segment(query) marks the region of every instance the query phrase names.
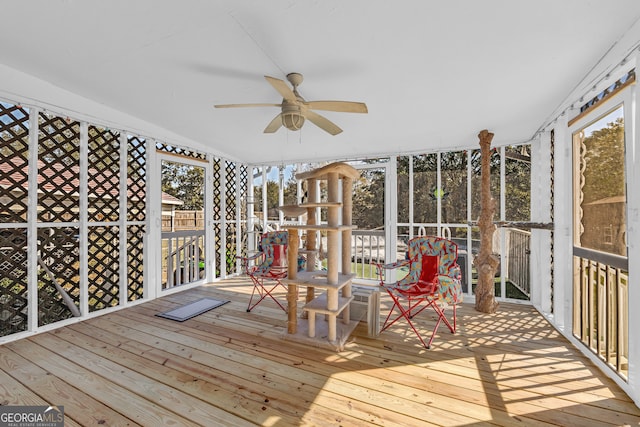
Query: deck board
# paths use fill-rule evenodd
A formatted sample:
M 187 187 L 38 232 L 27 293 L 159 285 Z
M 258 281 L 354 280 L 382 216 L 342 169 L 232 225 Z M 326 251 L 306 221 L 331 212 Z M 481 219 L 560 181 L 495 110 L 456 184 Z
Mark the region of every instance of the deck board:
M 341 353 L 284 339 L 287 317 L 275 304 L 265 301 L 247 314 L 246 306 L 251 288 L 243 277 L 195 288 L 0 346 L 0 403 L 7 405 L 64 404 L 67 425 L 274 425 L 356 426 L 367 425 L 527 426 L 576 425 L 584 426 L 640 425 L 640 411 L 624 392 L 547 323 L 530 305 L 502 304 L 495 316 L 478 313 L 468 304 L 458 310 L 458 333 L 454 335 L 442 327 L 431 350 L 426 350 L 401 322 L 377 337 L 368 337 L 366 324 L 358 324 Z M 154 315 L 206 296 L 231 302 L 185 322 L 174 322 Z M 415 320 L 419 328 L 426 331 L 433 325 L 433 317 L 425 313 Z

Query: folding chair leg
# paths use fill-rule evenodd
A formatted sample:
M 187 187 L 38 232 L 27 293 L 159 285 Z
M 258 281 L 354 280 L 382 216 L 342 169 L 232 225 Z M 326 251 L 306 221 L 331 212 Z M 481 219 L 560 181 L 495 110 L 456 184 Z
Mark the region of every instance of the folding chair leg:
M 455 334 L 456 332 L 456 310 L 457 304 L 453 304 L 453 329 L 450 331 Z
M 438 315 L 438 319 L 434 328 L 427 348 L 430 348 L 432 342 L 434 338 L 439 326 L 442 321 L 446 324 L 450 331 L 455 334 L 456 332 L 456 304 L 453 305 L 453 327 L 450 322 L 445 315 L 445 309 L 438 306 L 435 301 L 430 304 Z
M 380 332 L 382 332 L 401 319 L 405 319 L 420 341 L 426 349 L 430 349 L 438 329 L 441 323 L 444 322 L 452 333 L 456 334 L 456 304 L 453 305 L 453 326 L 445 314 L 445 309 L 441 308 L 437 305 L 437 301 L 430 301 L 418 310 L 414 311 L 419 304 L 425 300 L 419 301 L 411 305 L 406 309 L 398 302 L 394 300 L 394 304 L 387 317 Z M 432 306 L 438 317 L 436 324 L 427 343 L 423 339 L 411 319 L 428 307 Z M 400 311 L 399 315 L 392 319 L 392 314 L 396 308 Z
M 419 302 L 412 304 L 409 300 L 409 307 L 405 310 L 400 303 L 392 296 L 394 303 L 380 331 L 382 332 L 401 319 L 404 318 L 419 339 L 423 346 L 428 349 L 431 347 L 429 342 L 429 346 L 425 343 L 423 339 L 411 320 L 411 318 L 419 313 L 427 307 L 421 307 L 417 312 L 411 313 L 413 309 L 420 304 L 420 300 Z M 397 307 L 401 314 L 400 314 L 391 321 L 389 321 L 393 313 Z
M 260 298 L 256 303 L 252 305 L 252 301 L 257 290 L 259 295 L 261 295 L 260 290 L 261 287 L 262 289 L 262 285 L 259 280 L 255 278 L 256 277 L 249 275 L 251 276 L 249 276 L 252 281 L 254 285 L 248 306 L 246 311 L 249 312 L 265 297 Z
M 258 282 L 254 284 L 254 288 L 247 308 L 247 312 L 249 312 L 262 301 L 268 296 L 286 313 L 287 309 L 270 293 L 281 284 L 277 282 L 268 290 L 264 285 L 264 284 L 254 279 L 254 282 Z M 256 294 L 256 290 L 259 298 L 256 302 L 252 304 L 255 293 Z
M 430 349 L 431 343 L 433 339 L 433 335 L 428 345 L 426 344 L 418 331 L 413 324 L 413 322 L 408 318 L 407 317 L 407 321 L 410 326 L 416 335 L 419 339 L 422 344 L 426 349 Z
M 392 325 L 403 316 L 400 315 L 390 322 L 389 321 L 393 312 L 397 305 L 398 304 L 394 302 L 394 304 L 387 316 L 380 331 L 381 332 L 385 331 L 386 329 Z

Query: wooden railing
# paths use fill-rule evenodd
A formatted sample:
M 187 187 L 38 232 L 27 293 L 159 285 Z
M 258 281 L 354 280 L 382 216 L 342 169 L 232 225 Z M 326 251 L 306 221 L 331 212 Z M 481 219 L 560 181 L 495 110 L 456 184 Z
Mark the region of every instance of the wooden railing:
M 357 278 L 377 280 L 377 272 L 371 263 L 385 263 L 385 230 L 361 230 L 357 229 L 352 231 L 352 238 L 351 243 L 353 272 Z M 530 246 L 531 232 L 513 228 L 505 228 L 507 253 L 502 256 L 508 260 L 506 267 L 506 278 L 525 295 L 529 298 L 531 293 L 530 272 Z M 466 250 L 466 240 L 453 238 L 460 245 L 459 254 L 459 263 L 464 270 L 463 275 L 464 288 L 467 288 L 467 278 L 466 265 L 468 254 Z M 252 234 L 257 248 L 261 233 L 257 232 Z M 269 229 L 277 229 L 281 226 L 276 222 L 272 222 Z
M 385 230 L 352 230 L 352 240 L 351 244 L 352 250 L 353 270 L 357 278 L 372 279 L 377 279 L 377 272 L 372 263 L 385 263 Z
M 204 240 L 205 230 L 183 230 L 185 231 L 165 232 L 162 233 L 162 241 L 163 263 L 162 267 L 163 289 L 165 289 L 193 282 L 204 278 L 205 269 L 204 262 Z
M 507 251 L 506 255 L 507 257 L 505 278 L 509 281 L 529 298 L 531 296 L 530 269 L 530 248 L 531 232 L 513 228 L 506 228 L 505 233 L 506 245 Z
M 629 305 L 628 294 L 628 262 L 626 258 L 608 254 L 574 248 L 574 273 L 578 279 L 574 281 L 574 326 L 573 333 L 583 344 L 589 348 L 603 360 L 622 377 L 626 379 L 628 372 L 628 309 Z
M 352 272 L 355 273 L 357 278 L 377 280 L 377 274 L 376 269 L 372 265 L 373 262 L 380 263 L 385 263 L 385 234 L 384 230 L 353 230 L 351 242 L 352 258 Z M 258 231 L 251 234 L 257 249 L 261 234 Z M 282 227 L 278 222 L 269 222 L 269 230 L 274 230 Z M 297 224 L 297 222 L 286 222 L 283 224 Z M 326 240 L 322 245 L 322 249 L 326 248 Z

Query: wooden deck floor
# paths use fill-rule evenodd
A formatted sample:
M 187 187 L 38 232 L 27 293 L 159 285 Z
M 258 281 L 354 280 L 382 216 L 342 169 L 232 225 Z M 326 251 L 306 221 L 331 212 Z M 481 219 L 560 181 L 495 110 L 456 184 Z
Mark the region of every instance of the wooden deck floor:
M 425 350 L 403 325 L 376 338 L 368 337 L 365 323 L 358 326 L 341 353 L 281 339 L 286 328 L 285 314 L 273 304 L 263 303 L 250 313 L 245 312 L 250 288 L 245 280 L 238 279 L 207 285 L 49 332 L 0 346 L 0 403 L 4 405 L 64 405 L 67 425 L 232 426 L 253 425 L 278 426 L 299 425 L 342 426 L 384 425 L 511 426 L 549 426 L 640 425 L 640 411 L 620 388 L 602 374 L 531 307 L 503 304 L 496 316 L 482 315 L 466 304 L 458 312 L 459 331 L 455 336 L 443 327 L 431 350 Z M 204 296 L 232 300 L 227 304 L 180 324 L 153 315 Z M 430 316 L 423 313 L 423 327 L 431 322 Z

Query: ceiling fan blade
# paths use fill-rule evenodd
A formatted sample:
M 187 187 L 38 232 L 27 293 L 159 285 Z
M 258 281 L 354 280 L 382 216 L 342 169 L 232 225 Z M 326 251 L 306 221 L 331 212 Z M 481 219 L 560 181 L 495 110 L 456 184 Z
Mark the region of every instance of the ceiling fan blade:
M 268 124 L 269 125 L 265 128 L 264 133 L 275 133 L 282 125 L 282 119 L 281 114 L 279 114 Z
M 254 107 L 279 107 L 283 106 L 281 104 L 259 103 L 252 103 L 248 104 L 222 104 L 214 105 L 215 108 L 233 108 Z
M 290 101 L 297 101 L 297 97 L 287 83 L 280 79 L 268 76 L 264 76 L 267 81 L 276 89 L 285 100 Z
M 342 129 L 329 120 L 322 116 L 312 111 L 308 110 L 305 114 L 306 118 L 319 127 L 332 135 L 336 135 L 342 132 Z
M 305 104 L 310 108 L 318 110 L 355 113 L 368 113 L 367 107 L 365 103 L 358 102 L 340 101 L 310 101 Z

